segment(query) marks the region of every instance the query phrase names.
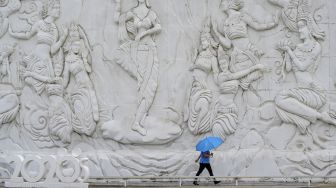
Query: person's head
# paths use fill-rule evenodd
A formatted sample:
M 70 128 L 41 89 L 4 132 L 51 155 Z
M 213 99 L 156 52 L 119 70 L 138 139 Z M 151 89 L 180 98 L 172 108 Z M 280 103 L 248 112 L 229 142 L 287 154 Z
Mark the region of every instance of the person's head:
M 151 7 L 149 1 L 150 0 L 138 0 L 138 5 L 145 3 L 148 8 L 150 8 Z
M 220 7 L 222 11 L 226 12 L 231 9 L 238 11 L 244 7 L 244 1 L 242 0 L 222 0 Z
M 71 52 L 75 54 L 76 54 L 80 53 L 81 45 L 80 41 L 74 41 L 71 43 L 70 50 Z
M 220 46 L 218 49 L 218 61 L 219 67 L 223 73 L 231 73 L 229 64 L 230 60 L 230 58 L 227 50 L 225 50 Z
M 205 33 L 202 37 L 201 35 L 201 48 L 204 50 L 208 49 L 210 46 L 210 36 L 206 34 Z
M 203 51 L 209 49 L 210 49 L 213 54 L 213 55 L 217 56 L 217 54 L 214 49 L 218 46 L 218 44 L 213 38 L 211 34 L 211 31 L 209 25 L 205 24 L 201 33 L 200 40 L 200 50 Z
M 210 31 L 211 30 L 207 31 L 206 30 L 201 33 L 201 41 L 200 48 L 199 50 L 201 51 L 210 50 L 210 52 L 211 52 L 213 56 L 217 56 L 216 50 L 215 49 L 217 48 L 218 44 L 213 38 L 211 35 Z
M 303 20 L 301 20 L 298 22 L 298 26 L 299 36 L 301 40 L 303 40 L 312 39 L 313 37 L 307 25 L 307 22 Z
M 324 40 L 325 36 L 326 36 L 324 31 L 321 29 L 319 27 L 315 21 L 312 15 L 308 1 L 305 3 L 303 3 L 298 11 L 296 19 L 297 27 L 300 37 L 300 39 L 305 40 L 303 39 L 308 39 L 308 37 L 310 37 L 317 40 L 320 39 L 320 40 Z
M 43 19 L 49 16 L 55 18 L 59 18 L 60 16 L 60 0 L 49 0 L 43 5 L 42 16 Z

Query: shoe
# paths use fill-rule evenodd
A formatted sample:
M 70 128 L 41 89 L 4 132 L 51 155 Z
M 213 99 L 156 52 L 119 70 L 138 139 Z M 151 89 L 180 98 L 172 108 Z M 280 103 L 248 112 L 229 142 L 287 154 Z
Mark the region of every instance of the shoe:
M 195 185 L 199 185 L 197 181 L 194 181 L 193 184 Z
M 218 184 L 222 181 L 214 181 L 214 184 Z

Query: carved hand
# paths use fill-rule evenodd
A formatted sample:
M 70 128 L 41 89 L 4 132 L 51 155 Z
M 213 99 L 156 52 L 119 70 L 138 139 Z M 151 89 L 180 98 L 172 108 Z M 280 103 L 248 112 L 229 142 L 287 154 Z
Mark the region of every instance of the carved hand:
M 53 79 L 53 83 L 61 84 L 63 80 L 63 78 L 61 77 L 56 77 Z
M 290 47 L 288 46 L 284 46 L 284 50 L 288 52 L 292 51 Z
M 56 81 L 52 78 L 47 78 L 46 82 L 50 84 L 55 82 Z
M 141 39 L 142 38 L 147 34 L 146 31 L 144 32 L 142 32 L 138 34 L 135 38 L 135 41 L 140 41 Z
M 264 70 L 266 67 L 262 64 L 256 64 L 255 67 L 255 69 L 260 70 Z
M 26 72 L 22 72 L 22 76 L 25 78 L 28 77 L 32 77 L 33 75 L 33 73 L 28 71 L 24 71 Z
M 262 50 L 255 50 L 254 52 L 256 56 L 260 58 L 262 56 L 265 54 Z
M 292 45 L 291 41 L 290 41 L 286 39 L 287 40 L 284 40 L 280 41 L 278 45 L 277 46 L 278 49 L 283 51 L 287 52 L 291 50 L 291 47 L 290 46 Z
M 219 85 L 219 81 L 220 73 L 216 74 L 218 75 L 214 75 L 214 82 L 218 85 Z
M 262 65 L 262 68 L 258 69 L 261 70 L 263 72 L 271 72 L 272 71 L 272 67 L 263 65 L 261 64 L 259 65 Z
M 88 73 L 91 73 L 92 71 L 92 69 L 88 63 L 85 63 L 85 68 Z

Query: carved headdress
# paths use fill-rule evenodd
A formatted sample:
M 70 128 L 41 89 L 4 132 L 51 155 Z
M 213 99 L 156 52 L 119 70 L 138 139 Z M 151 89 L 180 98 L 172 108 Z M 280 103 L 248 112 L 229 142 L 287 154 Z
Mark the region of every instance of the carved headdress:
M 227 4 L 229 9 L 233 9 L 238 11 L 239 10 L 243 8 L 244 6 L 244 1 L 242 0 L 222 0 L 222 1 L 221 5 L 222 4 L 226 3 Z
M 44 18 L 47 17 L 50 9 L 57 7 L 60 7 L 60 0 L 47 0 L 43 2 L 42 10 L 41 14 L 43 19 Z
M 69 51 L 70 47 L 73 42 L 83 42 L 84 46 L 83 47 L 90 51 L 92 51 L 91 46 L 84 30 L 80 25 L 73 22 L 70 25 L 69 31 L 69 35 L 66 42 L 65 43 L 65 50 L 68 51 Z
M 308 0 L 291 0 L 288 6 L 283 9 L 282 14 L 282 18 L 284 22 L 285 25 L 292 31 L 298 31 L 298 22 L 301 21 L 305 21 L 312 35 L 313 36 L 318 39 L 324 39 L 325 35 L 324 31 L 321 30 L 316 23 L 313 17 L 313 15 L 310 9 L 310 5 Z
M 298 12 L 297 23 L 300 21 L 305 21 L 309 30 L 313 37 L 317 38 L 315 39 L 321 39 L 322 41 L 325 37 L 325 32 L 320 29 L 316 23 L 310 10 L 310 6 L 308 2 L 308 0 L 300 0 L 300 5 L 298 8 Z
M 202 43 L 203 40 L 207 40 L 209 44 L 209 47 L 213 55 L 217 56 L 217 53 L 215 49 L 216 48 L 218 47 L 218 43 L 216 42 L 211 34 L 211 21 L 209 17 L 205 22 L 203 26 L 203 28 L 201 32 L 201 36 L 200 37 Z
M 149 2 L 149 0 L 145 0 L 145 3 L 148 8 L 152 7 L 151 6 Z M 139 0 L 138 3 L 139 5 Z

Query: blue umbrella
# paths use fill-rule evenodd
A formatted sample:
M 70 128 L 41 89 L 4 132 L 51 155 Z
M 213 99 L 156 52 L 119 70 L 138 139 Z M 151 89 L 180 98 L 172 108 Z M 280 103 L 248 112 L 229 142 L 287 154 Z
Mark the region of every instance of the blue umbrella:
M 218 147 L 224 142 L 221 138 L 217 137 L 206 137 L 206 138 L 198 142 L 198 144 L 196 146 L 196 150 L 199 151 L 203 152 L 208 151 L 209 151 Z

